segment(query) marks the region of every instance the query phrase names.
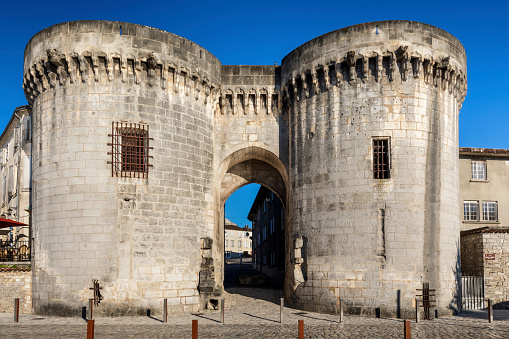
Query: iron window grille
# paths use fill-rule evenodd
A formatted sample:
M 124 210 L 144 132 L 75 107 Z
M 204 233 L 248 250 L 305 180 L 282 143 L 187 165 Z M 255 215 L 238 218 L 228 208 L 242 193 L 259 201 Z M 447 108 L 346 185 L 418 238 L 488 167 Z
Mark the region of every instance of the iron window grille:
M 373 139 L 373 171 L 374 179 L 390 179 L 390 139 Z
M 112 150 L 109 154 L 111 155 L 112 172 L 112 176 L 132 178 L 148 178 L 149 167 L 152 167 L 149 163 L 150 156 L 148 151 L 153 148 L 149 146 L 149 141 L 152 140 L 149 136 L 149 126 L 144 124 L 120 122 L 112 122 L 111 143 Z
M 471 178 L 475 180 L 486 180 L 487 178 L 487 171 L 486 165 L 487 165 L 485 161 L 473 161 L 472 159 L 471 164 Z

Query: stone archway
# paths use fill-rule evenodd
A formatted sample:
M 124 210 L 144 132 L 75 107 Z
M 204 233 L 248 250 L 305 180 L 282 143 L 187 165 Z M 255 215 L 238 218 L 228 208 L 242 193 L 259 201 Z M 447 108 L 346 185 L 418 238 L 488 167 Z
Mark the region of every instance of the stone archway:
M 214 237 L 210 251 L 212 258 L 202 262 L 207 262 L 211 265 L 207 268 L 202 266 L 202 270 L 208 270 L 213 272 L 209 276 L 214 279 L 214 291 L 206 292 L 200 292 L 202 303 L 206 303 L 211 298 L 217 298 L 222 291 L 223 282 L 224 254 L 224 204 L 230 195 L 241 187 L 251 183 L 256 183 L 266 187 L 275 193 L 281 201 L 284 207 L 286 216 L 285 220 L 288 220 L 288 182 L 288 176 L 286 168 L 280 159 L 273 153 L 265 149 L 254 146 L 250 146 L 236 151 L 227 156 L 221 163 L 216 174 L 215 195 L 214 193 L 215 205 L 215 224 Z M 288 249 L 285 247 L 285 257 L 288 258 Z

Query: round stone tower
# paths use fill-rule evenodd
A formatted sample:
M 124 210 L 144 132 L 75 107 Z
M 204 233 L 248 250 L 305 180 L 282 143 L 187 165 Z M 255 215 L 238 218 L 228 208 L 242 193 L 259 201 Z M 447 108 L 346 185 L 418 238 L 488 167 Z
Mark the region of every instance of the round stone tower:
M 26 46 L 24 66 L 24 87 L 27 99 L 33 108 L 33 220 L 34 230 L 33 309 L 40 314 L 81 315 L 81 308 L 93 295 L 104 298 L 95 310 L 98 315 L 146 314 L 147 308 L 162 309 L 163 298 L 168 298 L 169 312 L 188 312 L 198 310 L 200 303 L 197 285 L 203 252 L 210 248 L 213 220 L 208 211 L 212 208 L 213 110 L 220 80 L 220 62 L 208 51 L 188 40 L 161 30 L 127 23 L 100 21 L 79 21 L 55 25 L 36 34 Z
M 459 309 L 459 255 L 458 114 L 466 92 L 466 54 L 460 42 L 445 31 L 422 23 L 403 21 L 385 21 L 356 25 L 323 35 L 300 46 L 283 59 L 281 72 L 285 98 L 290 114 L 290 204 L 293 230 L 288 238 L 291 258 L 287 265 L 287 294 L 299 308 L 323 312 L 335 312 L 341 297 L 349 314 L 413 316 L 415 298 L 426 283 L 435 291 L 439 314 L 449 314 Z

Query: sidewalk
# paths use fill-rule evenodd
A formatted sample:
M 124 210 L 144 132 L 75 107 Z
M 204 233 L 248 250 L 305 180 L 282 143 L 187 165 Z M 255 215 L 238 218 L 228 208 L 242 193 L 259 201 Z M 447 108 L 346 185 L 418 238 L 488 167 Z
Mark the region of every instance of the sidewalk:
M 168 315 L 168 323 L 164 324 L 161 316 L 145 317 L 95 318 L 95 338 L 191 338 L 191 321 L 196 318 L 199 323 L 199 338 L 298 338 L 298 320 L 304 320 L 306 338 L 403 338 L 403 320 L 397 319 L 369 318 L 354 316 L 345 316 L 344 323 L 339 323 L 339 316 L 307 312 L 285 308 L 285 325 L 279 324 L 279 304 L 273 301 L 279 300 L 281 291 L 272 289 L 240 288 L 229 288 L 226 298 L 225 324 L 220 324 L 220 311 L 211 311 L 195 314 Z M 509 310 L 494 310 L 495 322 L 488 324 L 486 311 L 467 311 L 458 316 L 447 317 L 419 323 L 412 322 L 412 338 L 509 338 Z M 86 321 L 80 318 L 48 317 L 33 315 L 21 315 L 19 324 L 13 323 L 13 315 L 2 313 L 0 317 L 0 338 L 86 338 Z

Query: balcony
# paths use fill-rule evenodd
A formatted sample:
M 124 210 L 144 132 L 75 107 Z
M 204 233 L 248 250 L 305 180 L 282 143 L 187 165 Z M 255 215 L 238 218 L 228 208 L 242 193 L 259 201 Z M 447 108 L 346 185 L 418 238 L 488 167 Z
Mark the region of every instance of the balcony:
M 17 242 L 1 241 L 0 239 L 0 262 L 26 262 L 31 260 L 31 250 L 30 246 L 29 241 L 15 241 Z

